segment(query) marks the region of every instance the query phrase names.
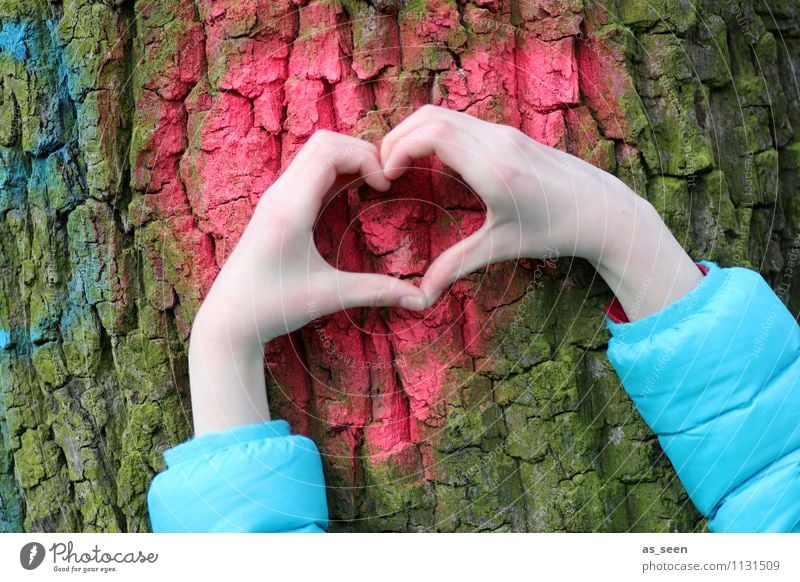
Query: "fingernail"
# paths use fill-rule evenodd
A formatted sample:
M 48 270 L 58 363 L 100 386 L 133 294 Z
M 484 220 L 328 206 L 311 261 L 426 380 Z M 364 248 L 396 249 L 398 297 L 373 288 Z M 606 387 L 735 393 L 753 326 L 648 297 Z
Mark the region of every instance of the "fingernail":
M 418 311 L 424 309 L 424 301 L 421 297 L 415 296 L 404 296 L 400 298 L 399 305 L 406 309 Z

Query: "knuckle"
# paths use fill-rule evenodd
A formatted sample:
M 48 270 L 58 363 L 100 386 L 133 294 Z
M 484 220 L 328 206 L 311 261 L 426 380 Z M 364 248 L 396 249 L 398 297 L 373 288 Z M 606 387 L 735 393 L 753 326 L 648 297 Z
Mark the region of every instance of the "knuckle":
M 333 133 L 328 130 L 324 129 L 315 130 L 310 139 L 317 141 L 325 141 L 329 139 Z
M 372 298 L 371 305 L 372 307 L 382 306 L 385 295 L 385 291 L 381 288 L 377 289 Z
M 495 168 L 498 174 L 504 181 L 504 188 L 507 184 L 513 191 L 516 182 L 524 173 L 523 169 L 519 164 L 515 163 L 516 156 L 513 152 L 509 152 L 509 155 L 502 156 L 495 164 Z
M 497 125 L 496 129 L 497 133 L 495 154 L 492 158 L 492 166 L 497 175 L 507 180 L 512 180 L 519 177 L 525 171 L 527 158 L 525 153 L 528 140 L 527 136 L 516 128 L 504 125 Z
M 316 145 L 321 141 L 322 137 L 321 132 L 323 130 L 317 130 L 312 133 L 312 134 L 308 140 L 307 140 L 306 144 L 311 146 Z
M 520 155 L 518 150 L 512 147 L 504 147 L 500 146 L 490 156 L 487 160 L 489 170 L 494 177 L 490 181 L 496 183 L 497 187 L 503 190 L 510 188 L 513 190 L 515 186 L 515 182 L 524 172 L 525 166 L 520 160 Z
M 497 138 L 496 143 L 500 144 L 503 147 L 512 149 L 514 151 L 518 151 L 521 146 L 526 142 L 527 136 L 518 129 L 509 125 L 501 124 L 494 124 L 493 130 Z
M 308 143 L 317 150 L 325 151 L 329 149 L 333 146 L 333 143 L 338 135 L 334 132 L 323 129 L 317 129 L 312 135 L 310 139 L 309 137 Z
M 447 139 L 452 136 L 452 133 L 450 125 L 446 120 L 440 119 L 435 119 L 428 124 L 428 131 L 430 136 L 436 139 Z
M 427 118 L 436 119 L 445 119 L 453 113 L 452 111 L 440 106 L 435 105 L 431 104 L 424 104 L 419 110 L 422 115 Z
M 521 144 L 527 142 L 528 139 L 526 135 L 518 129 L 509 125 L 504 125 L 502 124 L 498 126 L 501 130 L 506 138 L 511 141 L 515 144 Z

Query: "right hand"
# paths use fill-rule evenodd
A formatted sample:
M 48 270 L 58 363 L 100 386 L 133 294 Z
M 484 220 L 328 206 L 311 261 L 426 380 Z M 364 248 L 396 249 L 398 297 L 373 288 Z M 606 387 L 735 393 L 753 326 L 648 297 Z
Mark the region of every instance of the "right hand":
M 622 229 L 618 225 L 649 205 L 616 177 L 572 155 L 538 143 L 515 128 L 481 120 L 466 114 L 426 104 L 408 117 L 383 138 L 380 154 L 385 176 L 392 181 L 401 176 L 413 160 L 434 154 L 448 166 L 459 173 L 487 205 L 487 219 L 478 230 L 442 253 L 428 268 L 420 287 L 431 305 L 445 288 L 463 276 L 490 263 L 519 258 L 556 258 L 563 255 L 585 258 L 596 264 L 611 248 Z
M 240 239 L 215 280 L 197 315 L 193 329 L 221 342 L 236 342 L 241 348 L 250 347 L 261 356 L 264 344 L 271 339 L 292 332 L 318 317 L 353 307 L 368 306 L 400 306 L 417 310 L 425 307 L 425 297 L 416 286 L 407 281 L 381 274 L 340 271 L 330 264 L 319 254 L 313 238 L 313 229 L 321 209 L 327 201 L 347 187 L 357 186 L 365 182 L 375 189 L 386 191 L 392 186 L 383 174 L 376 146 L 361 139 L 328 131 L 317 131 L 300 150 L 285 171 L 261 197 Z

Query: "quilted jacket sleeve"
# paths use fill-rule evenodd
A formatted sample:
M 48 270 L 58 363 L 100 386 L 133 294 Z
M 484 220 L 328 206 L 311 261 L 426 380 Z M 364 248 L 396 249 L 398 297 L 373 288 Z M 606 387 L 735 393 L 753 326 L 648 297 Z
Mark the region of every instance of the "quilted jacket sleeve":
M 741 268 L 723 268 L 710 261 L 699 262 L 709 268 L 705 277 L 685 296 L 656 313 L 630 323 L 616 323 L 605 317 L 610 334 L 608 357 L 644 420 L 652 427 L 695 505 L 708 519 L 711 532 L 800 532 L 800 328 L 792 315 L 757 271 Z
M 188 440 L 164 452 L 167 469 L 156 475 L 151 484 L 147 496 L 148 506 L 153 532 L 325 532 L 328 526 L 328 515 L 325 486 L 320 456 L 314 441 L 302 435 L 292 435 L 287 420 L 278 419 L 206 434 Z

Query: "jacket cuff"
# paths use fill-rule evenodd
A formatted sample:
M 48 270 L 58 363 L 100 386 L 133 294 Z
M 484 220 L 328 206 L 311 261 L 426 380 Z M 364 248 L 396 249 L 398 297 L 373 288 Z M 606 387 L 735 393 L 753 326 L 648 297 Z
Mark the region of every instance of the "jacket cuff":
M 180 463 L 184 463 L 222 450 L 228 447 L 262 439 L 286 436 L 290 436 L 290 427 L 287 421 L 283 419 L 277 419 L 259 423 L 243 425 L 220 431 L 204 434 L 199 437 L 194 437 L 163 452 L 164 459 L 168 467 L 173 467 Z
M 148 509 L 153 532 L 325 532 L 328 526 L 328 516 L 325 481 L 319 452 L 314 441 L 301 434 L 291 434 L 287 420 L 279 419 L 236 427 L 195 437 L 164 452 L 167 469 L 154 476 L 147 494 Z
M 604 310 L 605 314 L 610 321 L 614 323 L 629 323 L 629 319 L 618 299 L 614 296 L 607 304 Z M 695 263 L 704 276 L 707 274 L 708 268 L 707 266 L 701 263 Z
M 624 337 L 626 341 L 634 342 L 647 337 L 656 331 L 670 327 L 678 323 L 685 318 L 697 312 L 704 304 L 710 300 L 722 283 L 725 277 L 721 267 L 711 261 L 703 260 L 695 264 L 705 275 L 696 286 L 680 298 L 658 311 L 638 320 L 617 322 L 610 317 L 607 310 L 605 317 L 607 329 L 615 336 Z M 614 297 L 607 308 L 612 307 L 613 302 L 618 300 Z

